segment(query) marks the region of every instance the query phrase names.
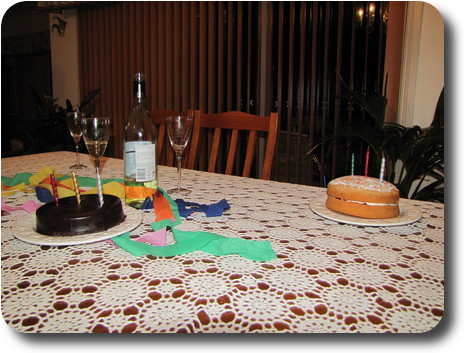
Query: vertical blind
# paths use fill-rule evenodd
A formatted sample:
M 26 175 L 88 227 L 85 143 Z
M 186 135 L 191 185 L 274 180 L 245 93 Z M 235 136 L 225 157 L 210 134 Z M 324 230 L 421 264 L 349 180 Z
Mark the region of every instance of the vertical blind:
M 135 72 L 143 71 L 147 79 L 147 104 L 149 109 L 166 109 L 184 112 L 190 109 L 199 109 L 211 113 L 234 110 L 264 115 L 276 110 L 281 116 L 280 139 L 277 149 L 273 179 L 306 184 L 323 185 L 323 176 L 332 177 L 346 166 L 346 156 L 350 153 L 349 146 L 339 145 L 321 148 L 315 156 L 317 161 L 306 155 L 309 146 L 333 131 L 340 123 L 340 119 L 351 119 L 354 108 L 340 99 L 341 87 L 337 72 L 354 88 L 377 90 L 382 86 L 387 2 L 346 2 L 172 2 L 103 2 L 79 7 L 80 83 L 81 97 L 96 88 L 102 88 L 97 103 L 97 114 L 113 117 L 113 139 L 109 145 L 109 155 L 122 158 L 122 138 L 124 125 L 132 104 L 131 80 Z
M 257 34 L 258 3 L 228 2 L 110 2 L 79 7 L 80 87 L 82 97 L 95 88 L 101 88 L 96 114 L 109 115 L 113 120 L 113 139 L 109 145 L 109 154 L 118 157 L 122 156 L 123 128 L 132 103 L 131 81 L 134 73 L 139 71 L 144 72 L 147 80 L 147 105 L 149 109 L 165 109 L 185 112 L 190 109 L 200 109 L 206 112 L 216 112 L 230 110 L 250 111 L 258 84 L 256 76 L 257 49 L 255 49 Z
M 306 154 L 310 147 L 335 131 L 342 121 L 352 120 L 355 108 L 342 98 L 342 87 L 338 74 L 353 88 L 379 93 L 382 86 L 388 6 L 386 2 L 315 2 L 285 2 L 273 3 L 274 20 L 272 65 L 275 85 L 273 89 L 273 99 L 281 118 L 279 163 L 274 178 L 284 181 L 314 185 L 323 185 L 332 178 L 349 171 L 351 151 L 347 143 L 339 143 L 319 148 L 314 155 L 314 159 Z M 363 151 L 355 151 L 357 156 Z

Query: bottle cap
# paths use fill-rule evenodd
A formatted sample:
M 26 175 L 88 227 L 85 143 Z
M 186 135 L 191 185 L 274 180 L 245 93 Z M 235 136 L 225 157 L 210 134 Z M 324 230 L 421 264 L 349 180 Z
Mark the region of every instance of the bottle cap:
M 136 72 L 134 76 L 134 80 L 140 82 L 145 81 L 145 77 L 143 73 L 139 72 Z

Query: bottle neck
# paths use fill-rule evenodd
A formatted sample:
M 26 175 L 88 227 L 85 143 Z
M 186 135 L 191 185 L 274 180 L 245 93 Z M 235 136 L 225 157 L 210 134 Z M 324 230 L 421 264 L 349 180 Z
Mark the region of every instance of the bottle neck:
M 145 107 L 145 81 L 139 81 L 135 80 L 133 84 L 134 92 L 134 107 L 140 106 Z
M 145 100 L 144 96 L 143 98 L 134 97 L 134 107 L 145 107 Z

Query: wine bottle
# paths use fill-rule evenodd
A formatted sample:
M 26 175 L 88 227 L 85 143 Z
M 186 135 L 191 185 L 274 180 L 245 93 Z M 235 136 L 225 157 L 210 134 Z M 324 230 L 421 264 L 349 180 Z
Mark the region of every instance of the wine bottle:
M 156 129 L 147 111 L 145 103 L 145 78 L 143 73 L 136 73 L 133 81 L 134 99 L 133 108 L 129 116 L 127 124 L 124 131 L 124 171 L 125 193 L 125 203 L 130 206 L 137 208 L 141 208 L 146 198 L 149 197 L 153 199 L 153 195 L 158 191 L 157 164 L 156 155 L 157 138 Z

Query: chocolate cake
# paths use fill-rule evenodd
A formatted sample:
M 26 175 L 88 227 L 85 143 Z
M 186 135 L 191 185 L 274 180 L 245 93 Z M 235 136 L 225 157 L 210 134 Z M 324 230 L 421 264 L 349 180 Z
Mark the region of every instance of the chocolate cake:
M 80 195 L 81 201 L 79 205 L 74 196 L 59 199 L 59 204 L 57 207 L 54 200 L 40 207 L 36 212 L 36 231 L 41 234 L 55 236 L 72 236 L 100 232 L 105 231 L 123 222 L 126 217 L 124 213 L 120 198 L 112 195 L 103 195 L 104 199 L 104 205 L 100 207 L 98 195 L 94 194 Z

